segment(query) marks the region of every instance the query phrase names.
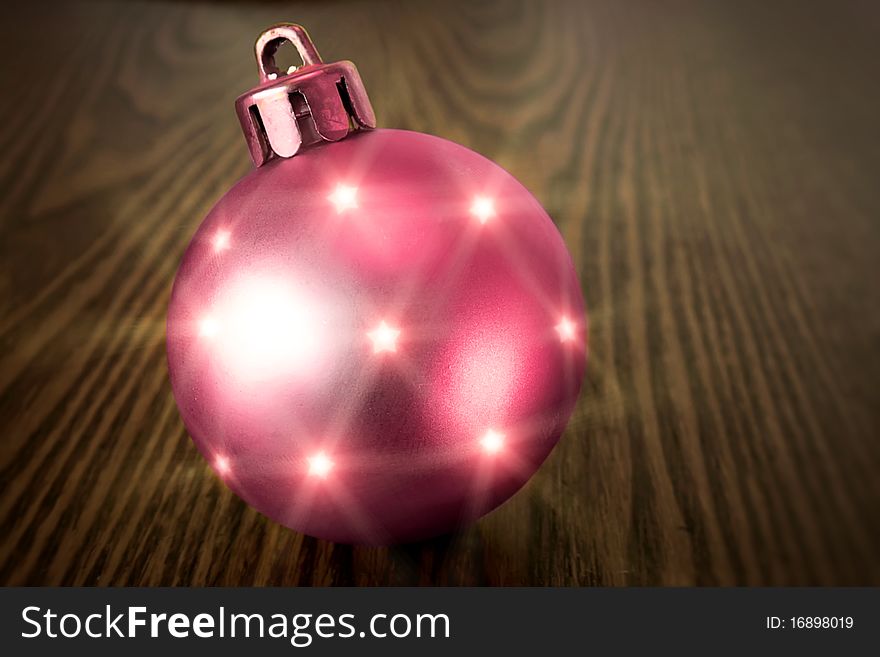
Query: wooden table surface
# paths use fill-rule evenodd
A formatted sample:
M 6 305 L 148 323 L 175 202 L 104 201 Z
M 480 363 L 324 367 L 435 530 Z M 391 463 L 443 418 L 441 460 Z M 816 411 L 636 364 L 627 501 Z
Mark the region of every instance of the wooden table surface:
M 0 24 L 0 255 L 0 482 L 0 584 L 181 585 L 471 584 L 476 585 L 675 585 L 880 584 L 880 303 L 880 12 L 873 2 L 645 2 L 212 3 L 165 2 L 5 3 Z M 223 487 L 188 439 L 172 400 L 165 363 L 164 317 L 174 271 L 188 240 L 210 207 L 250 166 L 231 101 L 255 82 L 252 42 L 261 29 L 282 19 L 305 23 L 326 59 L 350 58 L 358 64 L 382 125 L 413 129 L 456 140 L 501 163 L 535 193 L 558 224 L 580 272 L 591 319 L 591 356 L 580 402 L 562 442 L 532 481 L 504 506 L 462 533 L 415 545 L 379 549 L 337 545 L 305 537 L 266 520 Z

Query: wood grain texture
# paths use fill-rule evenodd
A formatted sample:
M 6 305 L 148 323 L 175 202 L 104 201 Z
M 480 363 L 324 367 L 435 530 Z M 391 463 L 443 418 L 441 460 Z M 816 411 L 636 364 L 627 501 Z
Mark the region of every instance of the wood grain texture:
M 0 24 L 0 255 L 0 483 L 0 584 L 175 585 L 487 584 L 492 585 L 657 585 L 880 584 L 880 305 L 878 299 L 880 232 L 880 13 L 873 3 L 739 2 L 497 2 L 253 4 L 143 3 L 7 3 Z M 219 484 L 186 436 L 171 397 L 164 357 L 164 315 L 174 271 L 188 239 L 212 204 L 250 167 L 231 101 L 256 80 L 250 45 L 261 29 L 281 19 L 306 24 L 326 59 L 351 58 L 361 71 L 382 124 L 438 134 L 469 146 L 504 165 L 538 196 L 557 223 L 580 271 L 591 318 L 591 358 L 581 400 L 563 441 L 533 480 L 507 504 L 466 531 L 430 542 L 386 549 L 341 546 L 307 538 L 266 521 Z

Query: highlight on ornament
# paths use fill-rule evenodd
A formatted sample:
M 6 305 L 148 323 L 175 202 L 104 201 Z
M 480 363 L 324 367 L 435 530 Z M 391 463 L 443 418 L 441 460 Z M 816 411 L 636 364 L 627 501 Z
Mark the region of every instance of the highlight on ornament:
M 218 333 L 220 329 L 218 322 L 213 317 L 204 317 L 199 324 L 199 332 L 201 336 L 209 339 L 215 337 Z
M 281 274 L 249 273 L 245 271 L 218 291 L 210 308 L 210 314 L 201 320 L 199 326 L 200 335 L 208 339 L 212 359 L 223 366 L 227 373 L 238 384 L 251 381 L 260 382 L 287 376 L 306 375 L 320 367 L 325 342 L 321 327 L 321 303 L 298 290 Z
M 189 245 L 176 276 L 167 321 L 168 366 L 174 396 L 191 438 L 221 479 L 246 502 L 275 521 L 306 534 L 346 543 L 387 544 L 418 540 L 461 529 L 508 499 L 534 475 L 560 438 L 578 397 L 586 359 L 586 322 L 579 280 L 558 230 L 534 197 L 510 174 L 486 158 L 450 141 L 414 132 L 378 128 L 358 70 L 349 62 L 323 63 L 302 27 L 283 23 L 267 30 L 256 43 L 260 84 L 237 99 L 236 108 L 256 168 L 216 203 Z M 300 47 L 305 65 L 287 73 L 276 70 L 271 55 L 284 39 Z M 290 96 L 301 96 L 321 113 L 291 112 Z M 490 234 L 471 229 L 492 223 Z

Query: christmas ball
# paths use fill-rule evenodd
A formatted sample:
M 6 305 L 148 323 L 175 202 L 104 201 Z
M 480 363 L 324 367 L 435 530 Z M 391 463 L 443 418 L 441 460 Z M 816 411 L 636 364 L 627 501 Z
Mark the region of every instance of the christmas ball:
M 454 530 L 501 504 L 531 477 L 556 444 L 576 403 L 585 364 L 586 324 L 578 278 L 561 236 L 537 200 L 507 172 L 486 158 L 450 141 L 414 132 L 373 128 L 367 97 L 349 70 L 343 70 L 344 90 L 298 26 L 284 25 L 269 29 L 256 45 L 264 83 L 239 99 L 239 114 L 258 168 L 235 185 L 208 214 L 185 253 L 174 284 L 167 320 L 168 365 L 174 394 L 191 439 L 226 484 L 250 505 L 278 523 L 313 536 L 346 543 L 387 544 L 420 539 Z M 273 73 L 271 53 L 281 39 L 294 40 L 307 65 L 289 74 Z M 316 114 L 322 98 L 346 115 L 346 130 L 328 139 Z M 261 95 L 281 85 L 288 106 L 280 112 L 274 96 L 261 106 Z M 299 113 L 292 94 L 302 94 L 309 111 Z M 318 92 L 309 84 L 318 68 Z

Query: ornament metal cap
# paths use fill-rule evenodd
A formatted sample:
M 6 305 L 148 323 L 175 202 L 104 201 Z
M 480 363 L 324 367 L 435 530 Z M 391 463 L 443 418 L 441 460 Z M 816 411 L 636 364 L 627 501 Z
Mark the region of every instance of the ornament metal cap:
M 333 142 L 341 140 L 354 130 L 376 128 L 376 119 L 358 71 L 351 61 L 342 61 L 325 64 L 304 28 L 294 23 L 280 23 L 269 28 L 256 40 L 255 51 L 261 84 L 237 98 L 235 106 L 254 164 L 259 167 L 276 157 L 290 158 L 303 147 L 326 141 Z M 275 54 L 284 41 L 290 41 L 296 48 L 304 65 L 281 72 L 275 64 Z

